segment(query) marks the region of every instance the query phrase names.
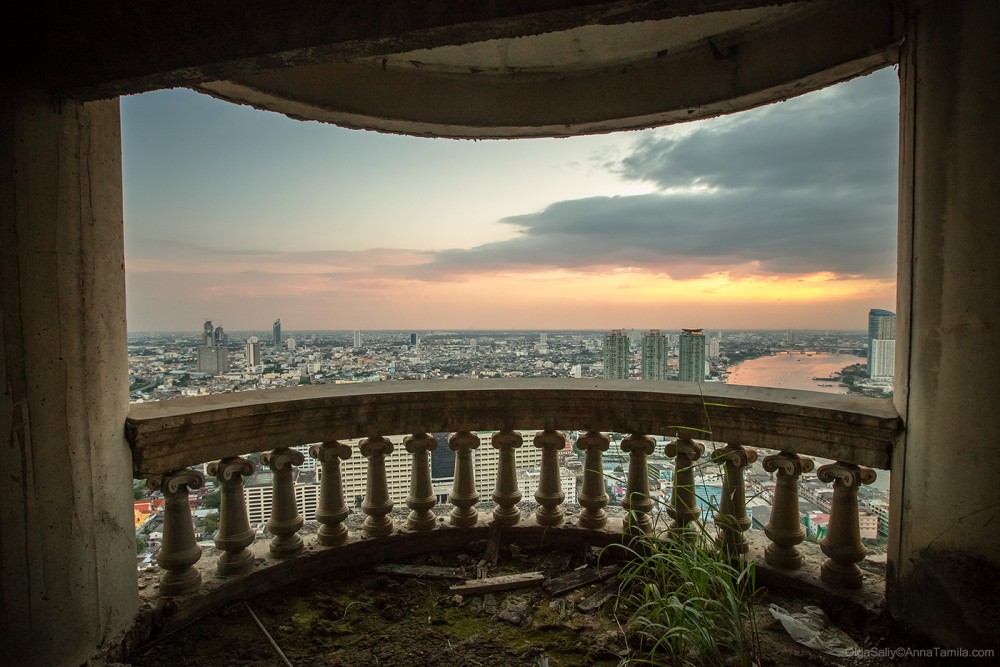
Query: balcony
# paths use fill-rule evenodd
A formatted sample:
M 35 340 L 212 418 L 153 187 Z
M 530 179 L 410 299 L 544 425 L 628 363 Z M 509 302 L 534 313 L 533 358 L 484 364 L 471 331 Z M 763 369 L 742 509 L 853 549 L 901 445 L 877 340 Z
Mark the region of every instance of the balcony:
M 735 562 L 743 558 L 756 562 L 758 584 L 804 596 L 832 596 L 861 609 L 884 597 L 884 579 L 858 568 L 866 552 L 859 539 L 858 487 L 873 482 L 877 470 L 888 470 L 901 423 L 890 401 L 810 392 L 714 384 L 576 380 L 460 381 L 371 383 L 252 392 L 134 405 L 126 422 L 135 475 L 163 491 L 166 500 L 159 582 L 143 589 L 144 607 L 128 640 L 131 647 L 146 645 L 226 604 L 281 590 L 303 580 L 425 556 L 457 553 L 472 544 L 521 545 L 554 552 L 620 544 L 651 533 L 683 541 L 702 525 L 694 472 L 705 464 L 721 466 L 723 491 L 709 527 L 721 551 Z M 820 480 L 833 483 L 829 530 L 820 547 L 804 545 L 798 505 L 798 477 L 813 468 L 812 456 L 834 460 L 816 471 Z M 207 461 L 221 491 L 220 524 L 215 540 L 220 555 L 203 560 L 191 524 L 189 493 L 204 484 L 204 474 L 192 468 Z M 273 507 L 267 525 L 270 541 L 255 543 L 243 495 L 243 480 L 254 468 L 239 455 L 267 450 L 260 460 L 273 471 Z M 297 509 L 291 472 L 304 456 L 290 447 L 319 442 L 308 450 L 322 470 L 317 533 L 301 536 L 303 520 Z M 763 533 L 749 530 L 743 471 L 758 458 L 758 448 L 776 452 L 759 458 L 765 470 L 777 474 L 770 519 Z M 560 484 L 558 453 L 567 442 L 559 429 L 580 431 L 577 447 L 586 455 L 579 505 L 567 508 Z M 448 507 L 437 507 L 427 457 L 437 445 L 432 432 L 451 432 L 448 445 L 455 453 L 455 476 Z M 620 445 L 628 457 L 627 485 L 619 507 L 608 507 L 602 460 L 611 431 L 629 434 Z M 384 459 L 394 446 L 384 435 L 409 433 L 403 444 L 413 460 L 404 514 L 389 493 Z M 475 431 L 497 431 L 489 445 L 498 451 L 499 467 L 491 504 L 476 487 L 472 452 L 481 445 Z M 351 521 L 343 493 L 341 460 L 361 456 L 367 460 L 367 486 L 360 516 Z M 656 452 L 672 460 L 672 492 L 661 513 L 649 486 L 647 459 Z M 514 453 L 520 446 L 541 449 L 541 471 L 536 489 L 518 489 Z M 533 492 L 534 512 L 518 507 Z M 538 431 L 530 443 L 514 428 Z M 658 451 L 652 436 L 665 436 L 668 443 Z M 362 437 L 356 449 L 340 442 Z

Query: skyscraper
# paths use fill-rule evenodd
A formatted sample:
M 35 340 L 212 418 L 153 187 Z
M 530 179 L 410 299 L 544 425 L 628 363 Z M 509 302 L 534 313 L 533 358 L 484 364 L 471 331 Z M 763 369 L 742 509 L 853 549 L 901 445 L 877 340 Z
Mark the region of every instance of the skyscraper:
M 203 345 L 209 345 L 209 346 L 213 344 L 213 325 L 211 320 L 206 320 L 203 326 Z
M 202 342 L 197 348 L 198 366 L 198 372 L 214 374 L 225 373 L 229 371 L 228 350 L 226 346 L 226 337 L 221 326 L 214 329 L 211 320 L 204 322 Z
M 361 330 L 354 330 L 353 335 L 353 348 L 361 348 L 362 344 Z
M 868 325 L 868 335 L 869 341 L 876 339 L 895 339 L 896 321 L 896 317 L 895 313 L 881 309 L 871 309 L 869 312 Z
M 710 358 L 718 358 L 721 353 L 721 337 L 717 332 L 708 337 L 707 344 L 707 356 Z
M 262 364 L 260 346 L 260 341 L 255 335 L 246 340 L 245 353 L 248 372 L 260 372 Z
M 869 351 L 869 378 L 892 378 L 894 375 L 894 362 L 895 340 L 881 339 L 873 339 L 871 342 L 871 347 Z
M 700 382 L 704 381 L 706 374 L 706 346 L 705 337 L 702 329 L 682 329 L 679 345 L 679 380 Z
M 870 309 L 868 320 L 868 371 L 869 377 L 875 378 L 875 362 L 873 353 L 875 348 L 873 342 L 877 340 L 895 340 L 896 320 L 895 313 L 881 309 Z M 882 364 L 878 372 L 885 372 L 885 352 L 883 351 Z M 894 356 L 894 344 L 893 346 L 893 358 Z M 888 373 L 891 377 L 892 372 Z
M 667 342 L 666 336 L 657 329 L 652 329 L 642 336 L 641 363 L 642 379 L 649 380 L 665 380 Z
M 628 336 L 624 330 L 618 329 L 605 333 L 603 348 L 604 374 L 604 379 L 627 379 L 629 375 L 629 367 L 630 357 Z
M 418 344 L 418 337 L 417 333 L 411 333 L 410 336 L 410 346 L 415 348 Z
M 281 323 L 280 318 L 276 318 L 273 323 L 272 329 L 273 337 L 272 341 L 274 346 L 276 347 L 280 346 L 281 342 Z

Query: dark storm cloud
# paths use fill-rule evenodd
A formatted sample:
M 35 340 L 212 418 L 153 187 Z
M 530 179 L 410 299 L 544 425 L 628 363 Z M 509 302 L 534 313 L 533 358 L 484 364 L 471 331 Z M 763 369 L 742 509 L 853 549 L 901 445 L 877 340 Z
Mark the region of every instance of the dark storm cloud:
M 750 112 L 718 126 L 710 125 L 685 138 L 671 139 L 649 136 L 640 141 L 631 155 L 621 160 L 620 171 L 626 178 L 651 181 L 663 188 L 678 187 L 700 184 L 728 189 L 762 189 L 775 191 L 804 190 L 818 194 L 842 194 L 847 191 L 880 189 L 894 198 L 897 146 L 898 88 L 894 71 L 888 70 L 821 92 Z
M 441 278 L 473 272 L 565 269 L 605 271 L 609 266 L 636 267 L 682 279 L 724 270 L 788 274 L 828 271 L 838 274 L 885 278 L 894 276 L 898 86 L 890 69 L 841 86 L 738 116 L 703 123 L 685 137 L 645 134 L 614 168 L 626 179 L 655 183 L 660 192 L 638 196 L 600 197 L 554 203 L 540 212 L 506 218 L 503 222 L 519 228 L 517 237 L 468 249 L 439 251 L 432 262 L 414 269 L 421 278 Z

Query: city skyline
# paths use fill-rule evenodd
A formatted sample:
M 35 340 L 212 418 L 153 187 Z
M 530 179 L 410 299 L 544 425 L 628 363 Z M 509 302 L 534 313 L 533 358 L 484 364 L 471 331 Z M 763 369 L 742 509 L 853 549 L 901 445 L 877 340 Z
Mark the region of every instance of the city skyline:
M 898 91 L 895 72 L 888 69 L 842 85 L 738 115 L 646 131 L 565 139 L 475 142 L 390 136 L 301 122 L 228 104 L 188 91 L 163 91 L 122 100 L 128 314 L 130 331 L 180 331 L 210 315 L 234 330 L 267 330 L 260 313 L 280 314 L 288 330 L 497 329 L 609 329 L 628 322 L 637 329 L 679 329 L 693 324 L 710 329 L 857 329 L 871 307 L 895 308 L 896 158 Z

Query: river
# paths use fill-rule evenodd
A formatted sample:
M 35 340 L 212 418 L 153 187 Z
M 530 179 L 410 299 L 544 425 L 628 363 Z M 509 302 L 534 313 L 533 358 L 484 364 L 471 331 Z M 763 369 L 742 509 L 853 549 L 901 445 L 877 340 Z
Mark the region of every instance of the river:
M 827 378 L 848 366 L 867 361 L 862 357 L 853 355 L 792 351 L 749 360 L 741 363 L 731 368 L 727 383 L 755 386 L 810 390 L 831 393 L 847 394 L 847 389 L 836 382 L 828 380 L 813 380 L 814 377 Z M 889 475 L 888 471 L 878 470 L 874 486 L 884 492 L 888 491 Z M 828 463 L 825 459 L 815 458 L 817 465 Z
M 791 351 L 744 361 L 731 368 L 727 383 L 755 386 L 794 389 L 803 389 L 831 393 L 846 393 L 848 389 L 831 380 L 813 380 L 814 377 L 829 378 L 846 366 L 864 362 L 864 358 L 855 355 Z

